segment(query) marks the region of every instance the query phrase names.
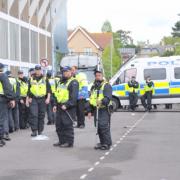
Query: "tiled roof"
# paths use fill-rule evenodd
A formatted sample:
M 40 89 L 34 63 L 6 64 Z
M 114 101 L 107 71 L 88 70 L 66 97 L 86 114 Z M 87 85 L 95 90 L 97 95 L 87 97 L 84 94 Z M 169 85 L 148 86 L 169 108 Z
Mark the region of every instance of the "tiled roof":
M 95 43 L 99 45 L 101 49 L 103 49 L 112 43 L 111 42 L 113 35 L 112 37 L 112 33 L 109 32 L 105 33 L 92 33 L 88 32 L 85 28 L 80 27 Z M 69 30 L 68 31 L 68 37 L 75 31 Z

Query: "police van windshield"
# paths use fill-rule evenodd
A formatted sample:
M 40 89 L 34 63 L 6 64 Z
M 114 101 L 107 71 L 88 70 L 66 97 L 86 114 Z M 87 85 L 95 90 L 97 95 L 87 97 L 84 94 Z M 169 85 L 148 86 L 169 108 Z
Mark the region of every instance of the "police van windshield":
M 60 65 L 61 67 L 68 66 L 72 67 L 73 66 L 77 66 L 79 69 L 79 67 L 82 68 L 93 67 L 97 66 L 98 62 L 98 57 L 96 56 L 89 56 L 81 55 L 77 56 L 77 55 L 75 56 L 67 56 L 63 58 L 62 59 Z
M 88 82 L 89 85 L 91 83 L 94 82 L 95 78 L 94 74 L 94 70 L 86 70 L 88 69 L 84 70 L 80 69 L 79 71 L 78 69 L 78 72 L 82 72 L 86 74 Z

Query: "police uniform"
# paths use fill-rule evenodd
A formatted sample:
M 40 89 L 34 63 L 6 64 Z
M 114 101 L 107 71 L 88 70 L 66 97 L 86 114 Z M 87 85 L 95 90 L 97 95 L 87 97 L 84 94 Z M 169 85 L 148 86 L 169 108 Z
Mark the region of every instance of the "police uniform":
M 27 115 L 28 113 L 26 105 L 26 100 L 28 89 L 28 83 L 27 78 L 23 77 L 24 78 L 18 78 L 17 80 L 19 84 L 20 88 L 20 92 L 19 107 L 19 121 L 20 129 L 26 129 L 28 126 L 28 117 Z
M 152 109 L 151 105 L 152 97 L 154 86 L 154 85 L 153 81 L 146 81 L 146 83 L 144 87 L 145 94 L 141 97 L 141 100 L 142 104 L 147 112 L 148 109 L 149 111 Z M 146 102 L 147 99 L 147 104 Z
M 51 98 L 50 102 L 47 106 L 47 116 L 48 120 L 47 124 L 50 125 L 55 123 L 56 118 L 56 114 L 57 113 L 53 112 L 53 94 L 55 93 L 56 87 L 56 83 L 57 83 L 55 78 L 52 78 L 50 72 L 48 77 L 48 73 L 47 75 L 47 79 L 50 85 L 51 91 Z
M 100 142 L 101 143 L 96 145 L 98 146 L 95 146 L 95 149 L 100 149 L 104 150 L 109 149 L 112 144 L 110 129 L 110 120 L 111 116 L 109 111 L 108 109 L 108 105 L 109 107 L 112 97 L 112 89 L 111 85 L 104 80 L 102 81 L 95 81 L 91 89 L 90 101 L 90 105 L 95 109 L 95 111 L 94 115 L 95 125 L 97 124 L 97 131 L 99 136 Z M 101 101 L 101 105 L 97 108 L 98 104 L 97 105 L 97 101 Z M 98 110 L 98 119 L 96 119 L 97 112 Z
M 79 84 L 79 91 L 77 105 L 76 113 L 77 117 L 77 127 L 80 128 L 84 128 L 85 126 L 85 106 L 86 100 L 89 96 L 88 91 L 88 84 L 86 75 L 84 73 L 80 72 L 81 73 L 78 73 L 75 77 Z
M 62 78 L 61 81 L 57 84 L 57 88 L 55 94 L 55 98 L 56 100 L 55 105 L 57 106 L 56 130 L 59 140 L 59 142 L 55 144 L 54 145 L 54 146 L 67 147 L 72 147 L 74 143 L 74 127 L 73 129 L 74 112 L 76 108 L 77 101 L 78 95 L 78 88 L 79 88 L 77 80 L 72 77 L 68 79 L 66 79 Z M 71 70 L 70 67 L 66 67 L 62 70 L 65 71 L 69 71 Z M 62 108 L 63 104 L 66 108 L 66 110 L 63 110 Z
M 138 99 L 138 97 L 139 83 L 137 81 L 133 80 L 132 82 L 132 80 L 128 82 L 128 86 L 129 98 L 129 108 L 133 111 L 135 110 Z
M 31 137 L 32 136 L 37 136 L 37 132 L 39 135 L 43 132 L 44 128 L 44 121 L 46 109 L 46 105 L 45 103 L 46 97 L 50 92 L 50 86 L 48 82 L 44 76 L 42 75 L 38 77 L 35 75 L 29 80 L 28 91 L 28 99 L 32 97 L 32 101 L 29 106 L 29 121 L 32 131 Z M 37 70 L 41 70 L 41 68 L 40 66 L 36 66 L 35 69 Z
M 7 76 L 1 71 L 0 74 L 0 147 L 1 147 L 6 144 L 5 143 L 3 140 L 4 132 L 4 122 L 7 121 L 8 121 L 8 105 L 9 101 L 13 100 L 15 99 L 15 95 L 13 91 L 12 92 L 12 87 L 9 81 Z M 0 62 L 0 70 L 2 70 L 4 66 Z
M 19 84 L 16 79 L 17 78 L 11 77 L 9 77 L 9 80 L 13 88 L 14 93 L 16 94 L 16 98 L 15 101 L 16 99 L 16 104 L 14 108 L 12 108 L 12 120 L 9 120 L 13 122 L 13 126 L 10 125 L 10 130 L 15 130 L 15 131 L 19 129 L 19 109 L 18 104 L 20 96 L 20 88 Z M 11 113 L 9 114 L 10 116 L 11 119 Z

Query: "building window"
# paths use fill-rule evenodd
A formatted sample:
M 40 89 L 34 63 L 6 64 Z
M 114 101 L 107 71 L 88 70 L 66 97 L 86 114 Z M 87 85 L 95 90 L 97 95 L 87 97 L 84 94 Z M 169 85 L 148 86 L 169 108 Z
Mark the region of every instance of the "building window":
M 164 68 L 155 68 L 151 69 L 144 69 L 144 79 L 146 79 L 149 75 L 151 79 L 154 80 L 165 80 L 166 78 L 166 69 Z
M 0 58 L 7 59 L 8 57 L 8 26 L 7 21 L 0 19 L 0 43 L 1 41 L 0 46 Z
M 38 33 L 33 31 L 31 31 L 31 62 L 37 64 L 38 62 Z
M 175 79 L 180 79 L 180 67 L 176 67 L 178 68 L 174 68 L 174 75 Z
M 75 51 L 73 48 L 69 48 L 69 54 L 73 54 Z
M 92 48 L 84 48 L 84 53 L 88 55 L 92 54 Z
M 24 62 L 29 62 L 29 30 L 25 28 L 21 27 L 21 60 Z
M 10 23 L 10 59 L 13 60 L 14 60 L 18 61 L 19 59 L 19 26 L 13 23 Z

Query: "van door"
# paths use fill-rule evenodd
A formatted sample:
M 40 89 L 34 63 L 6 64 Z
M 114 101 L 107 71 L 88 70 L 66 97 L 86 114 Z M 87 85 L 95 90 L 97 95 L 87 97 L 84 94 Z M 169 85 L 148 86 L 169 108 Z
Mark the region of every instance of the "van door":
M 180 65 L 179 67 L 177 66 L 172 66 L 171 71 L 171 75 L 170 86 L 169 84 L 170 88 L 169 93 L 172 98 L 175 98 L 174 101 L 175 99 L 174 103 L 179 103 L 180 101 Z
M 146 79 L 149 75 L 150 77 L 154 83 L 154 89 L 153 96 L 156 98 L 162 98 L 169 95 L 169 79 L 170 81 L 169 74 L 169 70 L 168 72 L 167 67 L 159 67 L 155 68 L 145 68 L 144 71 L 144 79 Z

